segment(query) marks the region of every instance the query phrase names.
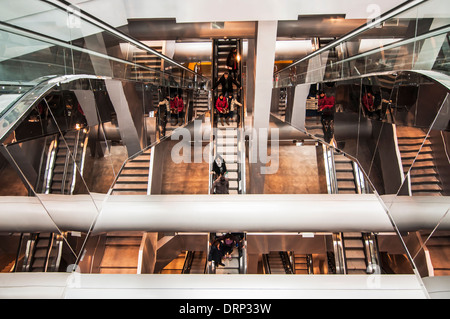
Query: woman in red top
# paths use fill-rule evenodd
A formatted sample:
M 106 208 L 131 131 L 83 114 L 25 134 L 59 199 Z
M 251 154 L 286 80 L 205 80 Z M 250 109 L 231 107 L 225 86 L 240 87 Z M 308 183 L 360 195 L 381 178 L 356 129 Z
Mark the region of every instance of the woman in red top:
M 318 105 L 318 111 L 322 113 L 321 116 L 321 121 L 324 134 L 324 138 L 327 143 L 331 142 L 334 132 L 334 116 L 335 96 L 328 96 L 321 92 L 319 96 Z
M 370 92 L 365 95 L 364 95 L 362 100 L 363 104 L 368 112 L 371 114 L 375 111 L 374 108 L 374 96 Z
M 177 110 L 178 118 L 178 124 L 182 125 L 184 122 L 184 103 L 182 97 L 177 94 L 174 99 L 174 105 Z
M 216 108 L 218 112 L 222 125 L 224 125 L 224 119 L 226 116 L 228 112 L 228 104 L 227 100 L 223 95 L 221 92 L 219 95 L 219 97 L 216 102 Z

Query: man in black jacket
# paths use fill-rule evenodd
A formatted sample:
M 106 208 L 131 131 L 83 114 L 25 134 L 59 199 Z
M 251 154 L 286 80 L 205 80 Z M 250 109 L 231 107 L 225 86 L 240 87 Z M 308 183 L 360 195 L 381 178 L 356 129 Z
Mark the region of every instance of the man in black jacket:
M 229 93 L 233 94 L 233 83 L 235 84 L 237 88 L 241 88 L 241 86 L 233 77 L 229 76 L 228 72 L 225 72 L 221 77 L 216 83 L 213 88 L 214 91 L 221 83 L 222 87 L 222 94 L 227 97 Z

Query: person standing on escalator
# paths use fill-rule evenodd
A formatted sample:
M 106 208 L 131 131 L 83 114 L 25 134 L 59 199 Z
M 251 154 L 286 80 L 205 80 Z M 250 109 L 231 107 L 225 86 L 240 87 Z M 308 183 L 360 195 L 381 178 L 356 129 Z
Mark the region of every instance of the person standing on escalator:
M 217 178 L 214 182 L 212 186 L 211 193 L 214 194 L 229 194 L 229 182 L 228 178 L 225 177 L 223 173 L 222 173 L 219 178 Z
M 335 101 L 335 97 L 329 94 L 325 94 L 324 92 L 320 92 L 318 98 L 318 110 L 321 115 L 321 121 L 323 129 L 324 135 L 324 139 L 328 144 L 332 140 L 334 133 L 334 121 Z
M 184 119 L 185 115 L 184 108 L 184 103 L 182 98 L 181 95 L 177 94 L 176 95 L 174 99 L 174 103 L 177 110 L 178 118 L 177 124 L 182 125 L 184 124 Z
M 214 174 L 213 179 L 217 179 L 220 175 L 224 175 L 228 172 L 226 164 L 223 158 L 219 155 L 217 155 L 213 163 L 211 174 Z
M 239 62 L 236 48 L 232 48 L 234 49 L 231 49 L 229 54 L 228 54 L 226 63 L 230 73 L 234 78 L 234 79 L 238 79 L 238 70 Z
M 226 118 L 228 119 L 229 106 L 227 100 L 222 93 L 219 96 L 219 97 L 216 102 L 216 109 L 219 116 L 220 122 L 221 120 L 222 125 L 226 125 L 224 123 L 224 119 Z M 228 124 L 230 123 L 228 122 L 227 122 Z
M 210 250 L 208 258 L 208 261 L 214 261 L 216 267 L 220 265 L 221 266 L 226 266 L 222 263 L 222 259 L 224 255 L 221 246 L 221 242 L 218 240 L 216 240 L 211 247 Z
M 233 94 L 233 83 L 238 89 L 242 87 L 241 86 L 233 77 L 229 76 L 229 72 L 225 72 L 215 84 L 213 88 L 212 87 L 213 92 L 219 85 L 222 85 L 222 92 L 223 96 L 227 96 L 229 93 Z

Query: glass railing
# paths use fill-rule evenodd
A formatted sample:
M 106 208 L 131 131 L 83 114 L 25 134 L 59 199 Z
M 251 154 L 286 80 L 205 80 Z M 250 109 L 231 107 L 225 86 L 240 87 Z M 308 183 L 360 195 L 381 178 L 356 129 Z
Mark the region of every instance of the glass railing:
M 140 165 L 145 156 L 148 179 L 151 148 L 171 141 L 169 128 L 175 131 L 179 126 L 170 126 L 170 114 L 161 115 L 158 105 L 163 98 L 177 94 L 184 99 L 184 117 L 177 116 L 184 124 L 191 123 L 195 113 L 193 109 L 200 91 L 208 86 L 209 80 L 79 9 L 62 1 L 3 1 L 0 16 L 0 141 L 0 175 L 4 185 L 0 191 L 1 197 L 14 196 L 30 199 L 51 221 L 54 227 L 50 230 L 63 238 L 62 258 L 59 271 L 66 271 L 67 267 L 80 261 L 84 248 L 89 249 L 91 235 L 90 231 L 101 211 L 102 204 L 108 194 L 113 194 L 114 185 L 124 183 L 118 177 L 126 165 L 137 158 Z M 45 198 L 56 194 L 76 196 L 80 211 L 90 221 L 82 232 L 70 232 L 58 221 L 57 214 Z M 16 270 L 21 272 L 26 243 L 34 240 L 32 235 L 25 238 L 17 258 Z M 134 188 L 143 177 L 133 175 Z M 157 158 L 155 162 L 162 163 L 163 159 Z M 150 187 L 147 179 L 145 190 Z M 205 178 L 209 175 L 206 167 Z
M 19 116 L 21 120 L 5 128 L 0 149 L 1 178 L 4 185 L 0 191 L 1 197 L 7 196 L 32 197 L 39 210 L 45 213 L 54 226 L 53 232 L 63 237 L 63 256 L 59 271 L 66 271 L 67 266 L 81 263 L 84 249 L 89 250 L 100 237 L 90 234 L 103 206 L 110 202 L 111 195 L 130 194 L 148 194 L 153 184 L 152 192 L 158 193 L 156 182 L 163 183 L 163 171 L 171 171 L 171 160 L 164 160 L 167 148 L 179 142 L 180 134 L 202 127 L 202 119 L 194 121 L 192 109 L 195 100 L 194 89 L 176 89 L 184 101 L 185 113 L 183 124 L 173 126 L 168 123 L 165 134 L 159 129 L 156 118 L 147 115 L 158 110 L 157 103 L 170 91 L 171 87 L 156 87 L 137 81 L 112 79 L 105 77 L 79 75 L 58 77 L 42 82 L 27 94 L 32 108 Z M 84 222 L 75 226 L 79 231 L 71 233 L 58 218 L 58 210 L 47 201 L 48 197 L 56 199 L 55 195 L 73 196 L 79 204 L 79 213 L 83 215 Z M 27 242 L 33 239 L 26 236 L 22 245 L 17 271 L 23 271 L 22 262 Z M 199 167 L 204 168 L 204 180 L 208 179 L 208 165 L 200 162 Z M 156 172 L 151 176 L 150 169 L 154 164 Z M 201 132 L 199 136 L 210 136 Z
M 154 85 L 182 88 L 195 88 L 208 83 L 207 79 L 151 48 L 77 8 L 78 7 L 59 1 L 20 0 L 12 2 L 3 3 L 0 15 L 0 38 L 2 42 L 2 54 L 0 60 L 0 86 L 7 88 L 11 82 L 21 88 L 14 93 L 2 94 L 0 109 L 2 114 L 26 92 L 25 87 L 32 87 L 39 77 L 84 74 L 139 81 Z
M 294 85 L 346 79 L 376 73 L 409 70 L 431 70 L 443 73 L 450 74 L 449 60 L 450 56 L 449 38 L 450 26 L 450 10 L 445 0 L 430 0 L 428 1 L 410 1 L 361 27 L 324 47 L 320 48 L 289 66 L 276 72 L 274 76 L 274 87 L 281 87 Z
M 450 75 L 449 56 L 450 9 L 446 1 L 431 0 L 427 1 L 410 1 L 396 9 L 275 73 L 274 78 L 273 102 L 272 109 L 273 115 L 297 128 L 311 137 L 336 149 L 355 159 L 367 176 L 395 229 L 398 236 L 396 244 L 381 243 L 382 261 L 390 263 L 387 273 L 403 273 L 401 268 L 411 262 L 413 272 L 422 278 L 425 285 L 440 284 L 439 277 L 450 275 L 450 265 L 445 257 L 450 233 L 449 219 L 450 171 L 449 145 L 450 137 L 450 111 L 449 92 Z M 388 252 L 404 246 L 406 254 Z M 420 217 L 413 213 L 418 210 L 429 215 Z M 277 104 L 283 100 L 283 108 Z

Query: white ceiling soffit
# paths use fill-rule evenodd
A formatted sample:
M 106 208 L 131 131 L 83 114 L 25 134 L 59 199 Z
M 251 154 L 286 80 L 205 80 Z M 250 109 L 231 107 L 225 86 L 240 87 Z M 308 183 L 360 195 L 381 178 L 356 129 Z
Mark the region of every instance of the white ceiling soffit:
M 178 23 L 226 21 L 232 21 L 297 20 L 299 15 L 338 15 L 345 14 L 347 19 L 372 19 L 404 2 L 404 0 L 345 0 L 341 1 L 331 0 L 316 0 L 312 6 L 311 1 L 287 0 L 217 0 L 213 1 L 207 0 L 176 0 L 154 1 L 130 0 L 69 0 L 75 5 L 112 25 L 117 26 L 124 21 L 124 15 L 129 19 L 143 19 L 176 18 Z

